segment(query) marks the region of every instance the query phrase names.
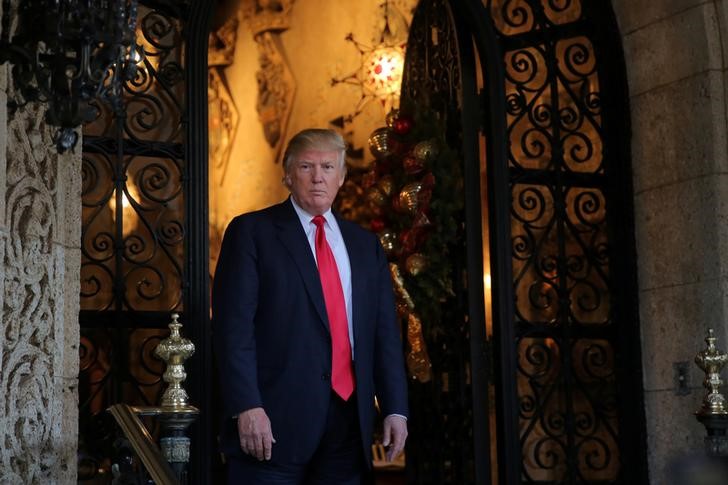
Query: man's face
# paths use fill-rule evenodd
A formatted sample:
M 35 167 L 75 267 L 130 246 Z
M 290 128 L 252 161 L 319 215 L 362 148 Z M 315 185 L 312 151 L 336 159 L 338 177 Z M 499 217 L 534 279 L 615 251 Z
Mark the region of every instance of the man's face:
M 285 178 L 288 186 L 295 200 L 304 210 L 312 215 L 319 215 L 327 211 L 331 206 L 337 194 L 344 181 L 345 174 L 339 162 L 339 152 L 335 151 L 315 150 L 306 150 L 298 155 L 291 164 Z

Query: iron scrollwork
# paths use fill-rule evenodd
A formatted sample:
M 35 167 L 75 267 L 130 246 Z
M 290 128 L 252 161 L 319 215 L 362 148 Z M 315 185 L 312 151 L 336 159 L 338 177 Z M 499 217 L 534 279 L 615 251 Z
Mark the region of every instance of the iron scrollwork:
M 182 58 L 181 21 L 160 11 L 141 6 L 138 36 L 141 54 L 136 78 L 125 84 L 127 118 L 114 118 L 100 106 L 98 119 L 85 127 L 83 167 L 83 218 L 82 309 L 89 310 L 173 311 L 181 309 L 185 226 L 184 221 L 184 195 L 182 189 L 185 172 L 181 139 L 184 93 Z
M 413 19 L 407 44 L 408 53 L 404 68 L 401 97 L 404 102 L 425 102 L 435 111 L 448 115 L 449 122 L 457 123 L 460 106 L 462 84 L 457 39 L 454 22 L 446 2 L 441 0 L 432 3 L 427 9 L 421 9 L 420 17 L 417 21 Z
M 138 48 L 136 76 L 124 84 L 124 115 L 120 115 L 101 103 L 97 105 L 96 118 L 84 126 L 82 176 L 81 356 L 79 404 L 81 441 L 87 456 L 93 456 L 99 468 L 108 470 L 113 457 L 113 434 L 98 434 L 96 424 L 109 405 L 120 402 L 145 406 L 156 405 L 162 393 L 162 364 L 151 352 L 166 333 L 163 329 L 170 311 L 182 311 L 185 291 L 185 243 L 187 236 L 184 183 L 188 169 L 185 160 L 185 114 L 184 31 L 187 2 L 142 1 L 135 35 Z M 147 427 L 156 429 L 150 420 Z
M 522 479 L 529 483 L 616 483 L 621 468 L 618 442 L 617 385 L 614 362 L 612 292 L 614 283 L 610 277 L 610 241 L 607 229 L 607 198 L 604 191 L 606 164 L 603 142 L 603 117 L 596 54 L 584 28 L 582 2 L 575 0 L 507 0 L 490 2 L 490 12 L 496 28 L 504 35 L 504 53 L 507 133 L 509 140 L 508 160 L 511 188 L 511 229 L 514 306 L 517 346 L 517 386 L 522 457 Z M 560 25 L 571 24 L 572 36 L 556 33 Z

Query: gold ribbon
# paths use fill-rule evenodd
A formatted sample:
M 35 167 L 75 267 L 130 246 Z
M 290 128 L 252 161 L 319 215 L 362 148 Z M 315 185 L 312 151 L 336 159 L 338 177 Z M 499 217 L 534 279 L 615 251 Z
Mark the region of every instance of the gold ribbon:
M 410 375 L 423 383 L 431 380 L 432 376 L 431 363 L 427 352 L 426 343 L 424 339 L 421 320 L 417 315 L 415 311 L 415 305 L 411 297 L 405 287 L 404 282 L 399 266 L 395 263 L 390 263 L 390 271 L 394 285 L 395 292 L 397 299 L 396 305 L 398 315 L 402 320 L 406 315 L 407 319 L 407 341 L 409 350 L 406 358 L 406 362 Z

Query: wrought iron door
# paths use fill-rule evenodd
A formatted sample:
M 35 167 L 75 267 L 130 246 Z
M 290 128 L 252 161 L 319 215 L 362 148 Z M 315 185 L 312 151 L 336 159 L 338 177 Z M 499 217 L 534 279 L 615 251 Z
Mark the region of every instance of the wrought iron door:
M 469 349 L 468 384 L 458 395 L 472 400 L 472 406 L 461 406 L 458 418 L 472 423 L 473 436 L 461 436 L 463 454 L 473 453 L 476 483 L 646 483 L 646 467 L 632 221 L 627 90 L 619 35 L 610 3 L 597 0 L 424 0 L 417 9 L 440 13 L 414 18 L 402 96 L 425 90 L 450 118 L 456 98 L 460 121 L 448 123 L 463 145 L 469 331 L 463 335 L 454 323 L 453 333 L 471 341 L 460 349 Z M 443 35 L 441 24 L 450 14 L 454 22 L 455 59 L 443 57 L 448 49 L 430 35 Z M 441 452 L 435 450 L 425 458 L 450 464 L 447 439 Z M 490 401 L 497 406 L 497 420 L 487 421 Z M 488 272 L 493 292 L 483 283 Z M 419 483 L 433 483 L 423 476 L 416 476 Z M 491 461 L 491 448 L 497 449 L 497 460 Z M 485 309 L 482 295 L 491 299 Z M 413 400 L 413 406 L 432 406 Z M 465 467 L 467 456 L 456 462 Z
M 193 430 L 192 483 L 209 483 L 210 461 L 213 455 L 210 413 L 208 310 L 207 234 L 206 95 L 208 2 L 151 0 L 140 1 L 136 41 L 139 47 L 138 76 L 124 86 L 126 116 L 116 117 L 105 105 L 98 104 L 98 117 L 84 127 L 83 145 L 81 311 L 80 375 L 79 379 L 80 451 L 92 467 L 107 466 L 113 452 L 113 435 L 105 409 L 118 401 L 134 405 L 157 405 L 160 397 L 162 364 L 151 354 L 157 342 L 166 336 L 171 313 L 180 313 L 185 333 L 197 346 L 197 355 L 188 361 L 188 388 L 192 401 L 203 410 L 200 421 Z
M 469 307 L 468 287 L 473 278 L 480 278 L 481 271 L 466 271 L 467 261 L 465 247 L 466 235 L 463 226 L 465 215 L 462 211 L 457 214 L 455 246 L 449 249 L 453 295 L 440 295 L 442 322 L 434 322 L 425 332 L 428 352 L 432 367 L 432 380 L 425 383 L 412 380 L 409 387 L 411 415 L 409 420 L 410 436 L 407 447 L 407 459 L 408 479 L 413 483 L 472 483 L 475 479 L 475 469 L 479 467 L 474 450 L 473 429 L 482 425 L 484 416 L 473 413 L 473 379 L 479 379 L 481 368 L 471 370 L 471 326 L 468 316 L 478 310 Z M 458 152 L 457 163 L 463 158 L 463 79 L 461 69 L 462 47 L 448 0 L 427 0 L 420 3 L 414 15 L 409 34 L 401 97 L 403 109 L 414 104 L 436 113 L 446 131 L 445 139 L 450 147 Z M 463 186 L 463 180 L 457 180 L 454 185 Z M 452 174 L 461 174 L 460 170 L 452 170 Z M 456 193 L 451 197 L 464 197 Z

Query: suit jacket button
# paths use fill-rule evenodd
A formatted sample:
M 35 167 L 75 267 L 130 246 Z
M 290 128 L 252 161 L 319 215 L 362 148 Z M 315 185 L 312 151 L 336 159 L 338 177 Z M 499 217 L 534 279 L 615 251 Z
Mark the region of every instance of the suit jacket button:
M 328 373 L 323 373 L 321 377 L 322 377 L 322 380 L 327 381 L 325 380 L 330 380 L 331 375 Z

